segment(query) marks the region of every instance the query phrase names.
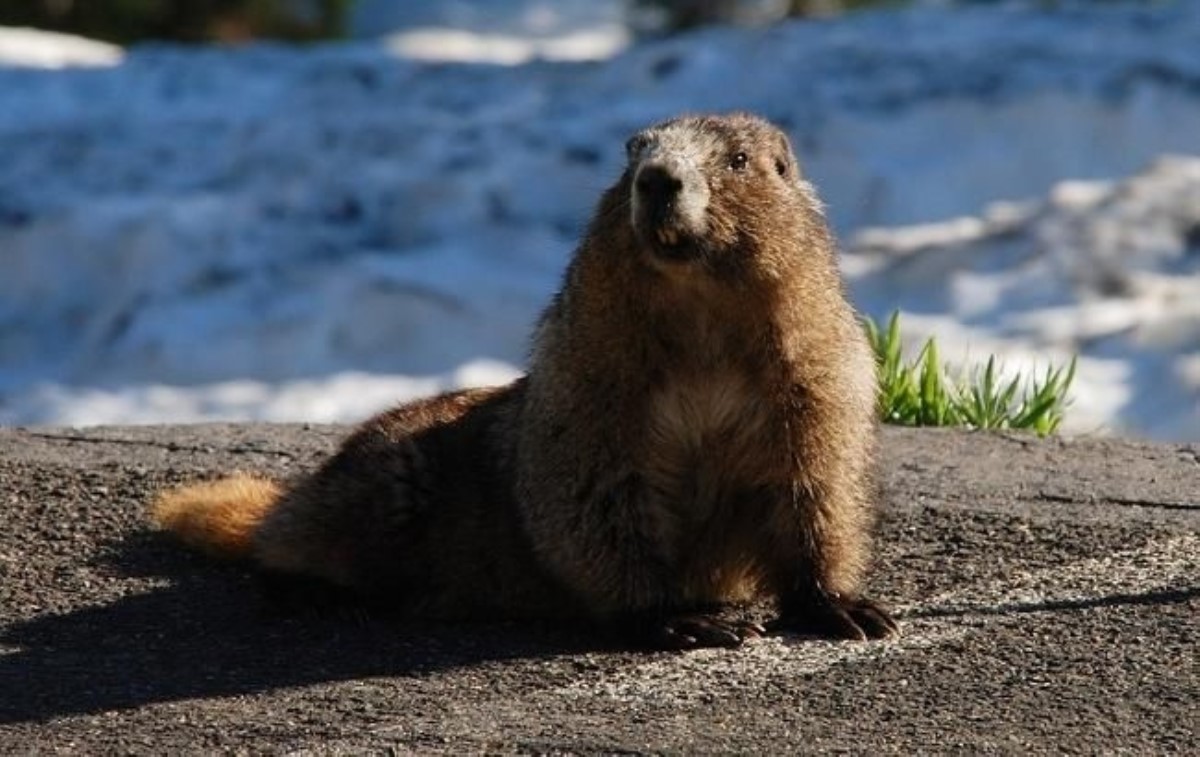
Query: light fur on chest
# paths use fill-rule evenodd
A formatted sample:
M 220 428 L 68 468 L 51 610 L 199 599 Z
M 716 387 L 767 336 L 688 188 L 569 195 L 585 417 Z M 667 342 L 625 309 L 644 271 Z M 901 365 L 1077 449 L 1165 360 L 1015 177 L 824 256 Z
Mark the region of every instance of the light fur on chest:
M 674 500 L 673 507 L 690 509 L 699 516 L 730 487 L 740 483 L 749 483 L 767 444 L 770 413 L 765 400 L 746 377 L 731 371 L 715 371 L 709 374 L 674 378 L 653 395 L 649 407 L 644 453 L 644 473 L 653 488 L 662 496 Z
M 644 534 L 654 543 L 658 556 L 689 578 L 679 589 L 682 601 L 741 601 L 755 595 L 757 569 L 746 548 L 756 518 L 743 511 L 745 494 L 764 478 L 776 442 L 769 402 L 748 378 L 733 372 L 716 371 L 669 382 L 651 397 L 641 472 L 648 486 L 642 511 Z

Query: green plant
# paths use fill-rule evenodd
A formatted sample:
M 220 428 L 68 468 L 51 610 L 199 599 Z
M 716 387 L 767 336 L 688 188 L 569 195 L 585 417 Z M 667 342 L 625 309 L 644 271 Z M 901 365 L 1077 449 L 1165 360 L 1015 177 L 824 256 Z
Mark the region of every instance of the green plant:
M 885 423 L 915 426 L 963 426 L 980 429 L 1027 429 L 1043 436 L 1054 433 L 1061 424 L 1078 362 L 1073 358 L 1067 367 L 1049 367 L 1043 376 L 1024 380 L 1020 374 L 1002 380 L 995 356 L 990 356 L 983 367 L 954 375 L 940 362 L 936 340 L 929 338 L 913 362 L 905 362 L 901 349 L 899 313 L 894 312 L 883 330 L 870 318 L 864 319 L 864 327 L 879 364 L 880 384 L 880 415 Z

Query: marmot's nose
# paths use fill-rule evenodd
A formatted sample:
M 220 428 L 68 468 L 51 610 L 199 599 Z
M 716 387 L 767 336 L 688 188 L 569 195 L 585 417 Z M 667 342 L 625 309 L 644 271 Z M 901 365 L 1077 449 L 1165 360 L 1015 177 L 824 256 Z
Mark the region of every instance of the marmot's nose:
M 638 172 L 635 181 L 636 190 L 645 201 L 654 204 L 666 204 L 675 198 L 681 191 L 683 187 L 683 181 L 674 173 L 665 166 L 658 164 L 644 165 Z

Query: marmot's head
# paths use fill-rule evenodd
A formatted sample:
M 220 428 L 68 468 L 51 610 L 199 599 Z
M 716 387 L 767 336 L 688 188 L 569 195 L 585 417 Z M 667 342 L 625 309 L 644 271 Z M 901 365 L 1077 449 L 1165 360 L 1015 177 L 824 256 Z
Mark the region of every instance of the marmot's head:
M 766 121 L 744 113 L 725 116 L 687 116 L 666 121 L 639 132 L 627 141 L 628 165 L 611 199 L 619 203 L 627 200 L 628 220 L 636 247 L 658 268 L 702 266 L 715 274 L 736 277 L 753 273 L 770 273 L 778 268 L 782 256 L 795 256 L 813 234 L 826 234 L 819 206 L 811 187 L 800 177 L 797 162 L 785 133 Z M 826 249 L 824 239 L 811 246 Z

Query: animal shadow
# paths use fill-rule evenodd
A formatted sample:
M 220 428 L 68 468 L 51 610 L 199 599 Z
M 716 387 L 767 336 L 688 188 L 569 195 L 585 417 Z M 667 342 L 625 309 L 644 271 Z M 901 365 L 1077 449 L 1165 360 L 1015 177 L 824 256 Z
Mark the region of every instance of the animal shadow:
M 500 660 L 544 658 L 598 647 L 581 629 L 510 623 L 459 625 L 405 623 L 353 602 L 329 603 L 317 592 L 312 605 L 299 609 L 307 589 L 301 585 L 290 587 L 286 603 L 278 601 L 275 588 L 244 567 L 216 564 L 187 553 L 151 534 L 135 534 L 110 550 L 106 558 L 121 577 L 169 576 L 169 584 L 123 597 L 111 603 L 37 617 L 0 627 L 0 643 L 17 648 L 0 658 L 0 700 L 0 724 L 44 720 L 62 716 L 132 708 L 156 702 L 255 693 L 285 687 L 379 676 L 401 677 L 426 674 Z

